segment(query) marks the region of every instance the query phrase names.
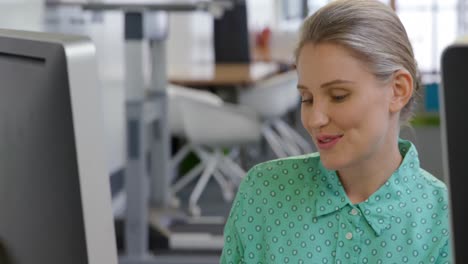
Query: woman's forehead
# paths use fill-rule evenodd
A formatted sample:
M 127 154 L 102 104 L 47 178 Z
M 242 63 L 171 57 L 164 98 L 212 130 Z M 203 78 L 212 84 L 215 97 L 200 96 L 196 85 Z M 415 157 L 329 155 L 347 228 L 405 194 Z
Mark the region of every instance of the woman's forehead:
M 362 60 L 357 59 L 352 53 L 342 46 L 330 43 L 322 43 L 318 44 L 306 44 L 301 50 L 299 55 L 297 67 L 299 82 L 318 83 L 330 82 L 336 79 L 341 80 L 346 80 L 356 82 L 363 78 L 367 79 L 373 77 Z

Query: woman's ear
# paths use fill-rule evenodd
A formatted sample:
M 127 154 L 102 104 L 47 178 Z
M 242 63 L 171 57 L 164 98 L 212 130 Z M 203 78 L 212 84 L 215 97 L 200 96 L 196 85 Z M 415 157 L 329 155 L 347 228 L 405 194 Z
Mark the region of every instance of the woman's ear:
M 407 70 L 401 69 L 394 72 L 392 83 L 391 81 L 392 96 L 390 104 L 390 112 L 395 113 L 401 111 L 411 98 L 413 94 L 413 77 Z

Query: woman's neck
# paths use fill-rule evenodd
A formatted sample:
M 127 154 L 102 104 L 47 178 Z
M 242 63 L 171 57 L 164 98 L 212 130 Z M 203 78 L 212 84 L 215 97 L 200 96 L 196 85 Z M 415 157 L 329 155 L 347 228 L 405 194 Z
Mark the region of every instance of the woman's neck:
M 395 144 L 395 141 L 389 140 L 392 142 L 385 142 L 378 152 L 370 158 L 366 160 L 358 165 L 340 170 L 338 172 L 339 177 L 348 197 L 353 204 L 356 204 L 364 201 L 380 188 L 391 176 L 395 170 L 399 167 L 402 161 L 402 157 L 399 151 L 398 144 Z

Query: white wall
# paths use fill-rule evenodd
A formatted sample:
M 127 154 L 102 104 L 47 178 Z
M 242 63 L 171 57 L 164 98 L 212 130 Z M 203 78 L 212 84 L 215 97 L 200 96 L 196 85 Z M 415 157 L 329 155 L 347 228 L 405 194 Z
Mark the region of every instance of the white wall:
M 0 0 L 0 28 L 18 29 L 25 30 L 39 30 L 42 28 L 43 14 L 43 0 Z
M 274 27 L 276 22 L 275 13 L 276 15 L 276 4 L 277 0 L 247 0 L 247 13 L 249 29 L 255 31 L 260 30 L 266 26 L 270 27 Z
M 214 58 L 213 45 L 213 18 L 210 14 L 202 12 L 195 12 L 193 13 L 171 13 L 169 19 L 169 34 L 167 42 L 168 62 L 172 64 L 181 64 L 206 60 L 211 60 Z

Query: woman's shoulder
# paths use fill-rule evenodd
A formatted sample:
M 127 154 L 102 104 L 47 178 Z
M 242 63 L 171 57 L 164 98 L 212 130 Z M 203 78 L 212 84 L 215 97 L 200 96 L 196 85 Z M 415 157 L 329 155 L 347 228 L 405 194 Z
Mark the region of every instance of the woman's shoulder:
M 420 180 L 429 186 L 429 188 L 437 189 L 447 192 L 447 188 L 445 183 L 441 180 L 422 168 L 419 169 L 420 175 Z
M 449 211 L 449 200 L 446 184 L 422 168 L 419 168 L 419 173 L 415 175 L 408 175 L 408 179 L 406 183 L 402 202 L 405 202 L 408 209 L 407 213 L 404 209 L 400 213 L 409 214 L 408 212 L 412 212 L 414 216 L 420 219 L 424 219 L 433 226 L 434 231 L 438 229 L 440 232 L 444 232 L 444 238 L 448 232 L 449 218 L 448 219 Z
M 303 184 L 310 179 L 305 175 L 308 175 L 324 168 L 320 164 L 320 157 L 318 153 L 312 153 L 304 155 L 272 160 L 260 163 L 251 168 L 243 180 L 241 187 L 247 188 L 245 187 L 269 188 L 283 184 L 288 183 L 288 185 Z
M 304 155 L 285 158 L 267 161 L 256 165 L 249 170 L 241 183 L 237 192 L 236 199 L 231 212 L 231 217 L 237 213 L 248 214 L 254 210 L 253 215 L 260 211 L 265 212 L 265 208 L 273 204 L 280 206 L 289 199 L 296 198 L 307 199 L 309 192 L 304 191 L 312 184 L 313 178 L 312 176 L 324 169 L 321 165 L 319 155 L 315 153 Z M 242 217 L 240 221 L 247 221 Z
M 404 157 L 402 164 L 398 170 L 399 180 L 405 183 L 407 190 L 406 192 L 414 193 L 425 197 L 427 196 L 437 200 L 442 204 L 447 203 L 447 188 L 445 183 L 427 171 L 421 168 L 417 150 L 415 145 L 409 141 L 401 139 L 399 139 L 399 148 Z
M 420 167 L 420 176 L 414 183 L 416 184 L 412 188 L 416 195 L 422 198 L 426 202 L 428 207 L 432 208 L 437 209 L 441 212 L 445 212 L 445 214 L 448 214 L 449 200 L 447 187 L 445 183 L 428 172 Z
M 293 156 L 285 158 L 275 159 L 260 163 L 253 167 L 253 169 L 258 170 L 265 170 L 270 171 L 288 169 L 292 169 L 296 170 L 298 169 L 302 169 L 306 167 L 308 168 L 312 166 L 317 166 L 320 160 L 320 156 L 318 152 L 314 152 L 309 154 L 297 156 Z
M 448 190 L 446 184 L 441 180 L 422 168 L 419 168 L 419 175 L 412 175 L 412 181 L 408 181 L 407 186 L 415 195 L 421 197 L 425 200 L 435 202 L 442 207 L 447 208 L 449 203 L 448 196 Z

